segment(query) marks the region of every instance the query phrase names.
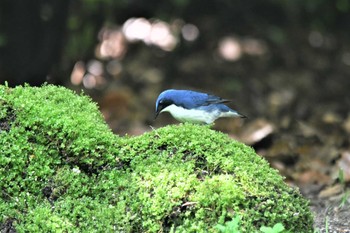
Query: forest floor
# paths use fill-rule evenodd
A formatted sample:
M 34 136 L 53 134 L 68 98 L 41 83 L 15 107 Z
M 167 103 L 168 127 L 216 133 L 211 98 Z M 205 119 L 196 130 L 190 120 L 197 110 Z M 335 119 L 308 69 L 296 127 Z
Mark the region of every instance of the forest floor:
M 320 232 L 325 233 L 325 232 L 334 233 L 350 233 L 350 213 L 349 192 L 325 198 L 319 197 L 319 187 L 310 186 L 302 188 L 302 192 L 310 201 L 311 209 L 315 216 L 315 224 L 314 224 L 316 232 Z

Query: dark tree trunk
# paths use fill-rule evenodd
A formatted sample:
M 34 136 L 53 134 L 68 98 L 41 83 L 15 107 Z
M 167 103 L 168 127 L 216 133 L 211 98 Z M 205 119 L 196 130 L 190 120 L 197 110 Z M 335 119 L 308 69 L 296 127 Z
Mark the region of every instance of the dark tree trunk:
M 6 80 L 11 86 L 26 83 L 33 85 L 39 85 L 48 80 L 50 76 L 50 71 L 55 63 L 59 61 L 60 57 L 60 53 L 65 32 L 68 13 L 69 0 L 42 0 L 36 1 L 18 0 L 14 1 L 8 0 L 0 2 L 0 27 L 2 39 L 2 46 L 0 43 L 0 80 L 2 84 Z

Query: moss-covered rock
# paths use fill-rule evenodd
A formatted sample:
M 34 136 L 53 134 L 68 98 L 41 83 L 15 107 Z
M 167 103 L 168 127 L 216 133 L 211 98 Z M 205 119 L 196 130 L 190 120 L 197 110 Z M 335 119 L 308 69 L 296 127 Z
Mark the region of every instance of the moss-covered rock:
M 276 170 L 270 168 L 267 162 L 255 153 L 253 149 L 231 139 L 226 135 L 212 130 L 205 126 L 186 124 L 168 126 L 137 137 L 129 137 L 121 138 L 113 135 L 104 122 L 96 106 L 85 96 L 78 96 L 64 88 L 47 85 L 40 88 L 26 86 L 12 89 L 0 85 L 0 189 L 0 229 L 11 229 L 21 232 L 180 232 L 216 232 L 215 225 L 229 221 L 238 214 L 241 219 L 240 224 L 242 232 L 256 232 L 262 225 L 271 226 L 279 222 L 292 232 L 312 232 L 312 218 L 307 202 L 298 191 L 286 185 Z

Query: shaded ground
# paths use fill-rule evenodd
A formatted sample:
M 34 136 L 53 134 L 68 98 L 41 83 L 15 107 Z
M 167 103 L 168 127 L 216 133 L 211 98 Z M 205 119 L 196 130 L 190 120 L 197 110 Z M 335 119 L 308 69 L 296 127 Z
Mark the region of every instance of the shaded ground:
M 315 227 L 317 232 L 346 232 L 350 232 L 350 211 L 349 196 L 347 202 L 344 202 L 347 194 L 343 193 L 330 197 L 324 198 L 320 198 L 318 194 L 320 187 L 311 186 L 307 187 L 303 187 L 301 190 L 304 194 L 311 202 L 311 208 L 315 215 Z
M 315 215 L 315 228 L 316 232 L 350 232 L 350 203 L 349 174 L 350 154 L 347 149 L 347 137 L 341 137 L 343 131 L 338 128 L 338 131 L 331 133 L 322 132 L 322 127 L 314 128 L 309 124 L 305 123 L 298 123 L 299 127 L 296 131 L 291 130 L 292 134 L 289 132 L 275 132 L 281 130 L 274 124 L 265 120 L 259 119 L 247 125 L 251 126 L 241 132 L 243 132 L 238 139 L 243 140 L 254 146 L 256 150 L 270 161 L 271 165 L 279 170 L 282 175 L 286 176 L 288 182 L 292 185 L 298 186 L 305 197 L 309 199 L 311 208 Z M 345 120 L 343 124 L 344 128 L 350 123 Z M 329 119 L 335 116 L 329 113 Z M 334 124 L 333 128 L 337 128 Z

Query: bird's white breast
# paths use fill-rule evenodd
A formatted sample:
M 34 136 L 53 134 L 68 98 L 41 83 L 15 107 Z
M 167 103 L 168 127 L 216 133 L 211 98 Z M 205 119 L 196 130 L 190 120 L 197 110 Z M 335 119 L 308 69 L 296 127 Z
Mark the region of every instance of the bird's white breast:
M 189 110 L 179 106 L 172 104 L 163 109 L 161 112 L 168 112 L 176 119 L 182 122 L 186 122 L 197 123 L 204 124 L 202 123 L 210 124 L 216 120 L 220 115 L 219 111 L 215 112 L 207 112 L 203 110 L 193 109 Z

